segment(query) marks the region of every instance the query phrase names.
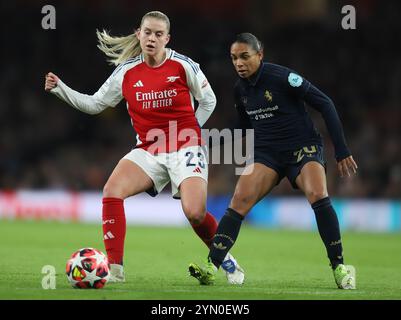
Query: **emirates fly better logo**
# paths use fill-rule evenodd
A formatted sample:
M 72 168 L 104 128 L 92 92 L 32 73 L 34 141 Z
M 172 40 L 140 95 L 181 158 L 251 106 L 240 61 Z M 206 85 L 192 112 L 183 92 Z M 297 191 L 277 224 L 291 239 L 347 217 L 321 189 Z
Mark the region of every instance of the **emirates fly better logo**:
M 162 107 L 171 107 L 173 103 L 172 97 L 177 96 L 177 89 L 169 89 L 171 90 L 156 91 L 152 90 L 149 92 L 145 92 L 137 91 L 135 94 L 137 102 L 142 102 L 142 109 L 154 109 Z

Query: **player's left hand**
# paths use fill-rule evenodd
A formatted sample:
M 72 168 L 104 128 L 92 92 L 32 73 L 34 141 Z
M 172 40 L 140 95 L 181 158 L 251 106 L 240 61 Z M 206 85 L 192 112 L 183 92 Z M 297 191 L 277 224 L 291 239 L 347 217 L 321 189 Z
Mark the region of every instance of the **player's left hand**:
M 351 173 L 356 174 L 358 166 L 357 165 L 352 156 L 350 156 L 338 162 L 337 165 L 341 177 L 347 176 L 351 176 Z

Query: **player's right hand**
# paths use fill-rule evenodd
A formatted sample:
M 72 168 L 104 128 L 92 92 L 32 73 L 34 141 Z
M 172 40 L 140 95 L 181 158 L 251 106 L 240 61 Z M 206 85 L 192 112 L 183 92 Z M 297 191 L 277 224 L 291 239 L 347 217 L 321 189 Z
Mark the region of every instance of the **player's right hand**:
M 59 80 L 59 79 L 56 75 L 51 72 L 50 72 L 45 75 L 45 90 L 48 91 L 49 91 L 55 88 L 56 87 Z
M 355 175 L 357 173 L 357 169 L 358 167 L 352 156 L 350 156 L 338 162 L 337 165 L 341 177 L 345 177 L 346 176 L 350 177 L 352 171 Z

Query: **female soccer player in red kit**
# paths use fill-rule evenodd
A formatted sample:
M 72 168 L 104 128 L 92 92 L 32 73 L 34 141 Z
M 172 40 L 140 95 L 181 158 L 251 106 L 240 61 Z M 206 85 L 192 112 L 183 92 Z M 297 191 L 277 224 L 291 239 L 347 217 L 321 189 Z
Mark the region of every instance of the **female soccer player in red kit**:
M 181 199 L 182 208 L 194 230 L 207 246 L 210 246 L 217 227 L 217 221 L 206 209 L 208 167 L 206 161 L 205 146 L 202 146 L 200 128 L 210 116 L 216 106 L 216 98 L 205 76 L 197 63 L 173 50 L 166 47 L 170 37 L 170 22 L 166 15 L 158 11 L 152 11 L 143 16 L 139 29 L 132 35 L 125 37 L 112 37 L 106 32 L 97 32 L 99 40 L 99 47 L 117 67 L 112 74 L 95 94 L 91 95 L 82 94 L 71 89 L 52 73 L 46 74 L 45 89 L 79 110 L 91 114 L 98 114 L 108 107 L 114 107 L 124 98 L 127 102 L 127 109 L 137 136 L 137 146 L 120 160 L 105 185 L 103 191 L 103 227 L 104 241 L 110 264 L 111 280 L 115 282 L 125 281 L 123 266 L 123 257 L 126 222 L 123 201 L 128 197 L 145 191 L 155 197 L 171 180 L 173 197 Z M 234 258 L 228 252 L 223 265 L 229 284 L 243 284 L 244 273 Z M 199 102 L 198 109 L 194 112 L 194 98 Z

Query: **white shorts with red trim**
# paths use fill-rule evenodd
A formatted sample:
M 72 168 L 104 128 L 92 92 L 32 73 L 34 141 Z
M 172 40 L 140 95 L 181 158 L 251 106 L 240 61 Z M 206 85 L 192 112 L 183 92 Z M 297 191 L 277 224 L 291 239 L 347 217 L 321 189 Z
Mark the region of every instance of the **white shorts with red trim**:
M 208 178 L 207 150 L 205 146 L 190 146 L 171 153 L 161 153 L 154 155 L 141 148 L 134 149 L 122 158 L 133 162 L 143 169 L 146 174 L 151 178 L 154 184 L 153 189 L 147 191 L 150 195 L 155 196 L 162 191 L 167 184 L 171 181 L 172 192 L 172 196 L 178 199 L 180 198 L 179 187 L 183 180 L 190 177 L 199 177 L 203 179 L 207 182 Z

